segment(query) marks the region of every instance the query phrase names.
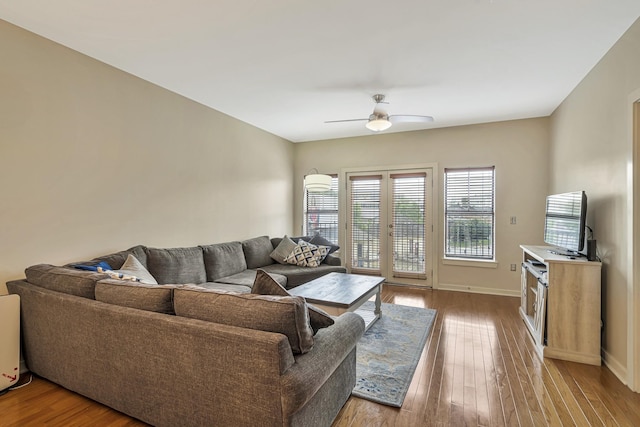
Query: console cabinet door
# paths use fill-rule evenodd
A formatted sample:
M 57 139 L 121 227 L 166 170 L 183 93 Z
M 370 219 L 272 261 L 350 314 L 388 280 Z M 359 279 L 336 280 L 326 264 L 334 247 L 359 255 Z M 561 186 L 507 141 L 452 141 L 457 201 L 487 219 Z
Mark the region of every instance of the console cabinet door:
M 535 339 L 537 343 L 542 345 L 544 344 L 545 332 L 546 309 L 547 293 L 547 287 L 538 281 L 535 305 L 534 320 Z
M 527 283 L 528 279 L 527 275 L 529 274 L 524 264 L 521 268 L 521 309 L 523 313 L 527 313 L 527 297 L 528 289 L 527 291 L 528 283 Z

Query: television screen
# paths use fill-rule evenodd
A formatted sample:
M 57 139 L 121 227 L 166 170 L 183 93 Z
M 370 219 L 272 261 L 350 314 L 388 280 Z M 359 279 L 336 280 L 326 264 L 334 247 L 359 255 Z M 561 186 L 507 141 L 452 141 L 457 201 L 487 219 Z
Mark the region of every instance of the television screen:
M 587 199 L 584 191 L 578 191 L 567 193 L 557 194 L 548 196 L 546 202 L 544 238 L 545 243 L 562 249 L 566 249 L 568 253 L 576 253 L 584 249 L 584 244 L 586 212 Z

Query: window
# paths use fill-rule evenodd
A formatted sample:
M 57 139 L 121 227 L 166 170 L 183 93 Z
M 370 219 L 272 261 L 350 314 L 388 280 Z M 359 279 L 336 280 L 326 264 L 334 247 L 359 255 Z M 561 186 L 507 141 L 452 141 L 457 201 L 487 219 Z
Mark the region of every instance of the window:
M 482 168 L 445 169 L 445 257 L 490 260 L 494 259 L 494 205 L 495 181 L 494 177 L 495 167 Z
M 309 192 L 305 190 L 304 201 L 304 235 L 313 235 L 318 234 L 337 245 L 338 243 L 338 177 L 333 175 L 332 176 L 331 190 L 324 192 Z

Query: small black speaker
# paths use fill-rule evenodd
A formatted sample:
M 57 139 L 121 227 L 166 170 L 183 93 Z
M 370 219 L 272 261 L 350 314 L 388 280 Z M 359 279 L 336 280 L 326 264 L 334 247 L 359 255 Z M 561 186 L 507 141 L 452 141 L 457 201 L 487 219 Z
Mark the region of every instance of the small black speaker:
M 595 261 L 597 260 L 596 247 L 597 249 L 596 240 L 588 240 L 587 243 L 587 259 L 590 261 Z

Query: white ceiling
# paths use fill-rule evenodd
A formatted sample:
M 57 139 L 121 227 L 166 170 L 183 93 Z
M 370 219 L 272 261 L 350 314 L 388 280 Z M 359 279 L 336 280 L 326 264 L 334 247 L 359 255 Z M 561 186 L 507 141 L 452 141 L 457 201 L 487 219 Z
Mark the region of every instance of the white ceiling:
M 323 121 L 368 117 L 374 106 L 371 96 L 376 93 L 387 94 L 389 114 L 433 115 L 436 122 L 425 124 L 396 123 L 387 133 L 549 115 L 640 15 L 640 0 L 327 0 L 319 1 L 295 0 L 246 1 L 231 0 L 0 0 L 0 18 L 293 142 L 298 142 L 370 134 L 363 122 L 327 124 Z

